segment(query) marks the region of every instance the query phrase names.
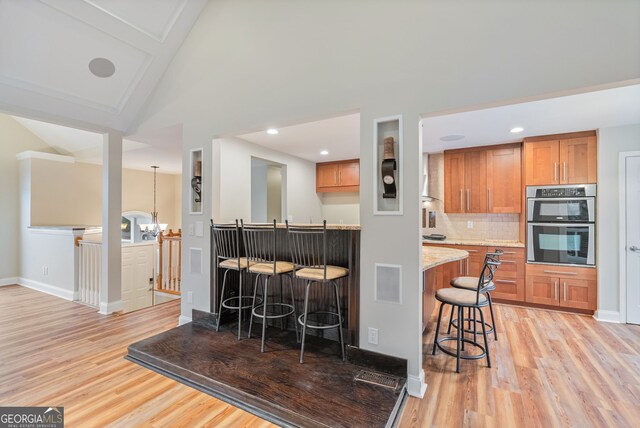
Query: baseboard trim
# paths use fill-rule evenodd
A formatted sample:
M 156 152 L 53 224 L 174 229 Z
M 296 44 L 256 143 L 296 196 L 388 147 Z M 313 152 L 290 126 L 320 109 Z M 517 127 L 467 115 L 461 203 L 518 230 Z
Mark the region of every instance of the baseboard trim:
M 109 302 L 100 302 L 99 309 L 99 313 L 104 315 L 108 315 L 123 310 L 123 303 L 120 299 L 119 301 Z
M 411 396 L 422 399 L 426 393 L 427 385 L 425 382 L 425 374 L 423 369 L 421 368 L 419 376 L 409 375 L 407 381 L 407 391 Z
M 621 316 L 620 312 L 614 311 L 598 310 L 594 313 L 593 318 L 600 322 L 621 323 Z
M 180 316 L 178 321 L 178 326 L 186 324 L 192 322 L 192 318 L 187 316 L 181 315 Z
M 19 285 L 19 278 L 17 277 L 10 277 L 6 278 L 0 278 L 0 286 Z
M 73 301 L 74 297 L 74 291 L 70 290 L 64 289 L 60 287 L 29 279 L 20 277 L 17 282 L 17 284 L 25 287 L 61 298 L 69 301 Z

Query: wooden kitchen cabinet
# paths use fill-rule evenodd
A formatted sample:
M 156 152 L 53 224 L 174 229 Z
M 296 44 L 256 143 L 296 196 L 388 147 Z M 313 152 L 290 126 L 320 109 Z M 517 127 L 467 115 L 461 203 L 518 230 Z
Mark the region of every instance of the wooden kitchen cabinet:
M 518 145 L 512 147 L 488 150 L 486 152 L 486 177 L 487 199 L 487 212 L 492 213 L 520 213 L 522 204 L 521 157 L 521 147 Z
M 555 306 L 566 308 L 594 311 L 597 306 L 597 270 L 592 268 L 530 264 L 526 264 L 526 302 Z
M 464 199 L 465 177 L 465 167 L 464 163 L 465 159 L 464 152 L 452 153 L 445 152 L 444 157 L 444 182 L 445 192 L 444 197 L 445 213 L 465 213 Z
M 359 192 L 359 159 L 321 163 L 316 163 L 316 192 L 322 192 L 326 193 L 331 192 Z
M 444 179 L 445 189 L 444 200 L 446 213 L 521 213 L 521 143 L 505 145 L 452 150 L 444 152 Z
M 492 298 L 505 301 L 518 302 L 525 302 L 525 248 L 501 247 L 487 247 L 487 251 L 494 251 L 498 248 L 504 252 L 500 258 L 501 264 L 497 270 L 494 277 L 494 283 L 497 289 L 492 292 Z
M 559 145 L 559 170 L 560 184 L 573 184 L 596 183 L 597 179 L 597 169 L 596 136 L 585 137 L 560 140 Z
M 597 182 L 597 144 L 594 130 L 577 133 L 525 138 L 524 142 L 525 152 L 525 185 L 589 184 Z

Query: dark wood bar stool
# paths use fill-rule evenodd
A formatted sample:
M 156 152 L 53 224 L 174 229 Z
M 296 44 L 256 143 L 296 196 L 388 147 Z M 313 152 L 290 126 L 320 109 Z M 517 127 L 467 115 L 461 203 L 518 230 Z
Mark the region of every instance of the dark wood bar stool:
M 219 308 L 217 318 L 217 322 L 216 331 L 219 331 L 220 321 L 223 308 L 238 310 L 238 341 L 241 337 L 242 321 L 242 310 L 253 307 L 253 298 L 250 296 L 243 296 L 243 278 L 249 265 L 247 258 L 241 256 L 241 249 L 240 230 L 238 226 L 238 221 L 236 220 L 235 224 L 212 224 L 212 238 L 215 248 L 217 267 L 224 269 L 224 273 Z M 230 271 L 237 271 L 239 278 L 239 291 L 237 296 L 224 299 L 225 288 L 227 281 L 227 276 Z M 244 303 L 250 299 L 250 303 Z
M 288 316 L 293 315 L 297 339 L 299 342 L 299 335 L 296 320 L 297 319 L 291 274 L 293 270 L 293 263 L 286 261 L 277 260 L 276 231 L 276 223 L 274 219 L 273 224 L 247 225 L 241 220 L 242 233 L 248 261 L 248 272 L 256 275 L 252 313 L 249 329 L 248 337 L 251 337 L 252 326 L 254 317 L 262 318 L 262 329 L 261 352 L 264 352 L 264 348 L 267 320 L 272 319 L 283 319 Z M 291 303 L 278 302 L 268 303 L 268 288 L 270 279 L 278 276 L 285 276 L 289 278 L 289 284 Z M 256 306 L 258 283 L 261 276 L 265 276 L 262 291 L 262 302 Z M 268 307 L 280 307 L 280 313 L 268 315 Z M 280 298 L 283 299 L 282 292 Z
M 440 303 L 439 311 L 434 340 L 432 355 L 436 354 L 437 347 L 448 355 L 456 357 L 456 372 L 459 373 L 460 369 L 460 359 L 465 359 L 476 360 L 486 357 L 488 367 L 491 367 L 490 355 L 487 337 L 487 326 L 484 319 L 482 308 L 488 306 L 488 300 L 483 291 L 493 280 L 493 276 L 495 271 L 499 265 L 499 262 L 487 260 L 484 265 L 475 290 L 471 290 L 456 288 L 445 288 L 441 289 L 436 292 L 436 298 Z M 473 317 L 478 311 L 480 318 L 480 323 L 482 327 L 482 333 L 484 341 L 484 346 L 478 343 L 475 334 L 473 340 L 465 338 L 466 331 L 463 327 L 457 329 L 456 337 L 447 336 L 439 339 L 439 332 L 444 306 L 448 304 L 452 306 L 452 309 L 457 309 L 457 315 L 459 320 L 463 319 L 464 309 L 473 310 Z M 482 352 L 477 355 L 461 355 L 461 349 L 463 352 L 465 343 L 473 346 Z M 456 340 L 456 351 L 455 353 L 443 347 L 441 343 Z
M 491 291 L 496 289 L 494 282 L 492 281 L 485 287 L 483 289 L 482 293 L 486 295 L 490 312 L 491 319 L 491 323 L 486 323 L 488 334 L 493 333 L 496 341 L 498 340 L 497 333 L 497 327 L 495 321 L 492 303 Z M 470 290 L 475 290 L 477 286 L 479 279 L 478 277 L 464 276 L 454 278 L 450 281 L 450 285 L 455 288 Z M 499 267 L 500 257 L 503 253 L 503 250 L 496 249 L 495 251 L 486 253 L 484 263 L 488 261 L 498 262 Z M 471 318 L 470 312 L 464 320 L 469 325 L 467 332 L 471 332 L 471 323 L 474 322 L 473 333 L 477 335 L 477 328 L 476 324 L 478 321 L 475 317 Z M 453 319 L 453 307 L 452 307 L 449 319 L 449 325 L 447 334 L 450 334 L 451 327 L 458 328 L 458 323 L 457 319 Z
M 302 339 L 300 359 L 300 363 L 304 363 L 304 351 L 306 332 L 307 328 L 319 329 L 323 330 L 334 328 L 338 329 L 342 357 L 345 361 L 345 350 L 342 326 L 343 322 L 340 303 L 339 285 L 335 280 L 349 276 L 349 270 L 343 267 L 327 265 L 327 238 L 326 221 L 320 226 L 296 226 L 290 225 L 287 220 L 286 224 L 291 256 L 294 266 L 293 277 L 306 280 L 305 298 L 303 314 L 297 320 L 302 326 Z M 309 312 L 309 293 L 310 287 L 314 282 L 323 286 L 331 284 L 335 294 L 336 312 L 326 311 L 319 311 Z M 337 317 L 337 323 L 322 323 L 318 321 L 312 321 L 309 317 L 317 314 L 333 316 Z

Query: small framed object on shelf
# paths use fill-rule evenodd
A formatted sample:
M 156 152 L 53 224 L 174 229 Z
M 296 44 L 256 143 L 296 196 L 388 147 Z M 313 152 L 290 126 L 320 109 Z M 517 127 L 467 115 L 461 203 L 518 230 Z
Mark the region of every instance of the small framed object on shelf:
M 190 214 L 202 214 L 202 161 L 203 149 L 192 149 L 190 157 Z
M 374 145 L 373 149 L 374 157 L 374 193 L 374 215 L 402 215 L 402 197 L 403 193 L 402 174 L 402 152 L 403 148 L 402 139 L 402 115 L 397 115 L 374 120 Z

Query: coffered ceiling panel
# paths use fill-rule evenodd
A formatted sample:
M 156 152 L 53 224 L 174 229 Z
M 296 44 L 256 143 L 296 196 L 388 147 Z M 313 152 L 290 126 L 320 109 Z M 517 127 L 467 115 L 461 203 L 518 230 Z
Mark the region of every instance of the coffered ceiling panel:
M 152 91 L 195 22 L 207 0 L 0 0 L 0 110 L 37 119 L 71 125 L 78 123 L 89 128 L 112 128 L 126 130 Z M 98 77 L 89 70 L 89 62 L 95 58 L 105 58 L 114 64 L 115 71 L 110 77 Z
M 186 4 L 186 0 L 103 0 L 85 0 L 86 2 L 159 41 L 163 41 Z

